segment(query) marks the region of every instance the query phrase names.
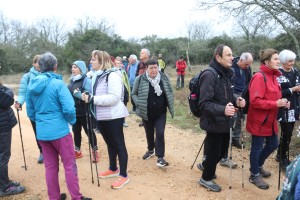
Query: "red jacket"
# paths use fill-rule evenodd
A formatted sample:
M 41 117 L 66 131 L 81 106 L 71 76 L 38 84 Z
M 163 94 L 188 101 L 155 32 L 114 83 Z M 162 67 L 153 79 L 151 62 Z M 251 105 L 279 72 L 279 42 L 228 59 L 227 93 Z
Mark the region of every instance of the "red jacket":
M 266 83 L 262 73 L 256 73 L 253 77 L 250 83 L 249 91 L 250 97 L 250 104 L 248 112 L 247 119 L 246 129 L 251 135 L 260 136 L 271 136 L 274 130 L 276 134 L 278 133 L 277 118 L 278 109 L 276 101 L 282 97 L 281 88 L 276 78 L 281 75 L 281 71 L 268 68 L 265 64 L 260 66 L 260 70 L 263 71 L 266 77 Z
M 185 61 L 184 60 L 180 60 L 180 59 L 176 61 L 176 66 L 177 74 L 185 75 L 185 69 L 187 66 Z

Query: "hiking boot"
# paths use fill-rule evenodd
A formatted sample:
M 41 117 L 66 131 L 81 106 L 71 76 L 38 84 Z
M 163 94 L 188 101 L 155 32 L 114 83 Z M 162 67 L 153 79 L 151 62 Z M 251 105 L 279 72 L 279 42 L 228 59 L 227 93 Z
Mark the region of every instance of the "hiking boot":
M 157 162 L 157 166 L 162 167 L 168 166 L 169 164 L 169 163 L 165 161 L 163 157 L 159 157 L 161 158 L 158 158 Z
M 93 151 L 92 154 L 92 162 L 95 163 L 99 162 L 100 161 L 100 157 L 98 151 Z M 94 156 L 95 156 L 95 157 L 94 158 Z
M 146 160 L 152 157 L 153 155 L 154 157 L 154 151 L 147 151 L 143 157 L 143 160 Z
M 129 178 L 127 177 L 119 176 L 117 179 L 111 186 L 113 189 L 119 189 L 121 188 L 128 183 L 129 183 Z
M 249 179 L 249 182 L 252 183 L 258 187 L 258 188 L 263 189 L 268 189 L 269 187 L 269 186 L 263 179 L 261 175 L 251 175 Z
M 113 171 L 109 169 L 109 170 L 102 172 L 99 173 L 98 177 L 101 178 L 106 179 L 104 178 L 109 178 L 119 176 L 119 170 L 118 169 L 114 171 Z
M 82 195 L 81 200 L 92 200 L 92 198 L 88 198 L 88 197 L 83 196 Z
M 139 127 L 143 127 L 144 125 L 142 121 L 140 124 L 139 122 Z
M 66 193 L 61 193 L 60 196 L 60 200 L 66 200 L 67 196 Z
M 201 171 L 205 170 L 204 169 L 203 165 L 201 164 L 203 163 L 199 163 L 197 166 L 197 168 Z M 213 179 L 216 179 L 217 177 L 216 173 L 213 177 Z
M 229 167 L 230 169 L 230 165 L 232 169 L 235 169 L 237 167 L 237 163 L 236 165 L 231 159 L 225 158 L 227 159 L 222 158 L 220 162 L 219 162 L 221 166 Z
M 0 191 L 0 197 L 2 197 L 6 196 L 19 194 L 25 191 L 25 187 L 21 186 L 12 186 L 10 187 L 4 191 Z
M 123 125 L 123 127 L 128 127 L 128 123 L 126 122 L 124 122 Z
M 242 145 L 239 140 L 232 140 L 232 146 L 233 146 L 239 149 L 242 149 Z
M 9 185 L 9 187 L 15 187 L 13 186 L 17 187 L 20 186 L 20 183 L 12 180 L 10 180 Z
M 44 158 L 42 154 L 40 154 L 37 161 L 40 165 L 41 164 L 44 162 Z
M 204 187 L 208 189 L 209 190 L 216 192 L 220 192 L 221 191 L 221 187 L 214 182 L 213 180 L 209 181 L 206 181 L 201 177 L 199 181 L 199 184 Z
M 75 153 L 75 157 L 76 159 L 84 157 L 83 156 L 83 154 L 81 150 L 76 150 Z
M 260 175 L 265 178 L 270 177 L 271 176 L 271 172 L 264 170 L 264 168 L 263 167 L 259 167 Z

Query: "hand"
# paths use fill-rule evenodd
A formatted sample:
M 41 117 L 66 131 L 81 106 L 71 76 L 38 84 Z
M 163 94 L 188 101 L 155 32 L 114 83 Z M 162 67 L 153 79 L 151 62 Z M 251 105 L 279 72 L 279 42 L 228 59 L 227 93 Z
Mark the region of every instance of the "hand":
M 89 71 L 89 73 L 88 71 L 86 75 L 88 79 L 89 77 L 89 79 L 92 78 L 93 74 L 93 71 Z
M 235 109 L 232 103 L 230 101 L 225 107 L 225 111 L 224 111 L 226 116 L 234 116 L 235 113 Z
M 19 110 L 22 110 L 22 105 L 17 101 L 15 101 L 14 107 Z
M 88 95 L 84 93 L 81 94 L 81 98 L 84 102 L 85 100 L 85 103 L 88 103 L 90 98 L 90 95 Z
M 298 85 L 294 86 L 293 88 L 291 88 L 293 92 L 299 92 L 300 90 L 300 85 Z
M 290 106 L 287 104 L 289 104 L 288 100 L 285 98 L 281 98 L 283 99 L 280 99 L 276 101 L 277 105 L 277 107 L 285 107 Z
M 243 97 L 238 97 L 236 102 L 237 106 L 241 108 L 245 107 L 246 103 L 245 99 L 241 98 Z

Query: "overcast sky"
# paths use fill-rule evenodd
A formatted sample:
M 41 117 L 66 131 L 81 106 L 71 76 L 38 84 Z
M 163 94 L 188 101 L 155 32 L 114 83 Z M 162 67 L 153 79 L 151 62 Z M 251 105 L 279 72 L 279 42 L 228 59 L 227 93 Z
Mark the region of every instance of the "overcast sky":
M 132 0 L 87 0 L 81 1 L 75 0 L 71 1 L 61 0 L 50 0 L 46 1 L 30 0 L 0 0 L 0 10 L 7 19 L 16 19 L 28 24 L 34 23 L 38 18 L 47 18 L 56 17 L 61 19 L 71 28 L 75 27 L 76 19 L 84 18 L 87 16 L 97 19 L 105 18 L 109 25 L 114 25 L 115 32 L 123 38 L 126 39 L 134 37 L 141 38 L 147 35 L 157 34 L 161 39 L 165 37 L 172 38 L 183 36 L 187 36 L 187 25 L 193 22 L 197 23 L 210 21 L 212 25 L 212 32 L 219 33 L 225 32 L 229 34 L 228 30 L 228 24 L 223 24 L 224 20 L 220 20 L 217 12 L 209 12 L 205 13 L 196 9 L 196 0 L 186 0 L 182 1 L 166 0 L 152 0 L 148 1 Z

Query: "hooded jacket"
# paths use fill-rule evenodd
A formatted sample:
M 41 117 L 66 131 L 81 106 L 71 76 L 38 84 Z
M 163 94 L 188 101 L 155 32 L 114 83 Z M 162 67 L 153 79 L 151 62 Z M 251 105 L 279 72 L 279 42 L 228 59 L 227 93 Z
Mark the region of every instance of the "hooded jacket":
M 45 72 L 47 73 L 42 73 L 32 80 L 28 87 L 28 91 L 26 97 L 26 104 L 27 114 L 30 119 L 36 122 L 37 138 L 39 140 L 46 141 L 50 141 L 62 138 L 63 137 L 70 133 L 68 123 L 73 125 L 76 121 L 74 102 L 73 98 L 64 82 L 62 81 L 62 77 L 52 72 Z
M 17 121 L 13 110 L 11 107 L 12 104 L 13 106 L 14 100 L 13 95 L 14 97 L 13 91 L 8 88 L 4 86 L 0 86 L 0 128 L 0 132 L 5 132 L 11 130 L 17 123 Z
M 276 101 L 282 97 L 281 89 L 280 85 L 277 80 L 277 79 L 282 73 L 278 70 L 271 69 L 264 64 L 260 66 L 260 70 L 265 73 L 266 79 L 266 83 L 262 73 L 256 73 L 253 77 L 250 83 L 249 91 L 250 97 L 250 104 L 247 117 L 246 130 L 251 134 L 257 136 L 272 136 L 273 132 L 278 133 L 277 118 L 278 109 Z

